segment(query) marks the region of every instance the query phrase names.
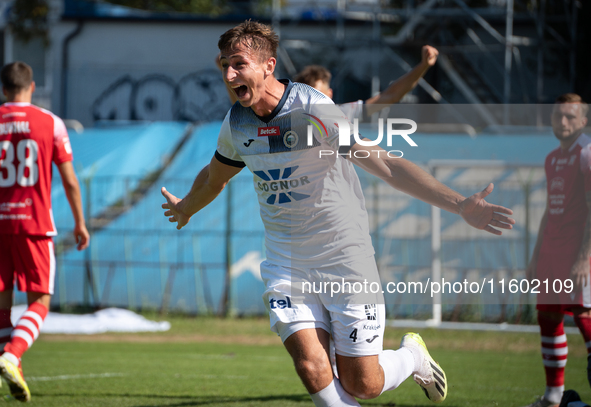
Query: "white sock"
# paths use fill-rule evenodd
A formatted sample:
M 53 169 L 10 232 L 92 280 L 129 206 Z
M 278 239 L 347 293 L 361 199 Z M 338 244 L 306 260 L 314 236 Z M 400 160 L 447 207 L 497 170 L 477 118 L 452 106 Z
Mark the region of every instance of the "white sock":
M 392 390 L 396 388 L 414 372 L 415 368 L 415 360 L 411 351 L 406 348 L 401 348 L 395 351 L 393 350 L 384 350 L 379 355 L 379 364 L 381 365 L 384 372 L 384 386 L 382 390 L 382 393 L 388 390 Z
M 553 387 L 547 386 L 546 389 L 544 396 L 545 399 L 553 403 L 560 403 L 561 401 L 564 390 L 564 385 L 560 386 Z
M 13 364 L 17 366 L 19 366 L 19 360 L 16 356 L 9 352 L 5 352 L 3 355 L 3 357 Z
M 354 397 L 346 392 L 338 379 L 334 378 L 332 382 L 328 386 L 317 393 L 310 395 L 316 407 L 346 407 L 361 406 Z

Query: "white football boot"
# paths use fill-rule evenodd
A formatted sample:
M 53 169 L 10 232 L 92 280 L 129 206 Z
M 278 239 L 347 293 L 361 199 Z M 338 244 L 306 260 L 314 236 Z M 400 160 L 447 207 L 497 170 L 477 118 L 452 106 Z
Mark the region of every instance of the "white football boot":
M 445 400 L 447 393 L 447 381 L 445 373 L 438 363 L 434 361 L 430 355 L 424 342 L 419 334 L 415 333 L 408 333 L 403 336 L 400 346 L 410 350 L 416 362 L 417 370 L 412 373 L 414 381 L 422 388 L 428 398 L 435 403 L 439 403 Z

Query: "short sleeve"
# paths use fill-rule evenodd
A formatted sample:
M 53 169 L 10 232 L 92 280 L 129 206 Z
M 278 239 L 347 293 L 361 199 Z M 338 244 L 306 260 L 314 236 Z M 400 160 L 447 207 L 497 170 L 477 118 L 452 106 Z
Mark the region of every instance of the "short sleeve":
M 362 120 L 364 102 L 362 100 L 358 100 L 358 101 L 341 104 L 338 105 L 350 122 L 352 122 L 356 118 Z
M 53 154 L 52 158 L 53 162 L 57 165 L 64 163 L 62 162 L 73 161 L 73 156 L 72 149 L 66 127 L 63 121 L 59 117 L 52 115 L 54 122 Z
M 311 115 L 318 123 L 320 130 L 320 137 L 318 141 L 323 142 L 322 138 L 326 138 L 326 141 L 330 147 L 336 151 L 342 152 L 347 151 L 355 142 L 353 136 L 353 126 L 350 121 L 339 107 L 335 104 L 322 101 L 321 103 L 316 104 L 311 107 Z M 340 137 L 341 130 L 346 126 L 348 127 L 347 142 L 341 142 Z
M 229 122 L 230 110 L 223 121 L 218 139 L 217 149 L 215 156 L 217 160 L 224 164 L 241 168 L 245 167 L 245 163 L 235 149 L 233 143 L 231 129 Z
M 583 175 L 584 181 L 584 186 L 585 192 L 591 191 L 591 143 L 584 146 L 581 151 L 580 166 L 581 171 Z

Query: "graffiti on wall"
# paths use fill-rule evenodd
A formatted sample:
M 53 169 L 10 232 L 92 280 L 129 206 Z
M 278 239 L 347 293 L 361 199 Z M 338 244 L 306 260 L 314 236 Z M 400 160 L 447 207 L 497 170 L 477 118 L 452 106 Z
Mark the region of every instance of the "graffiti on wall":
M 177 82 L 164 75 L 158 74 L 151 74 L 137 80 L 128 75 L 123 76 L 110 85 L 94 102 L 92 106 L 92 116 L 95 121 L 105 120 L 188 121 L 201 121 L 222 120 L 230 107 L 230 102 L 220 72 L 216 70 L 203 70 L 186 75 Z

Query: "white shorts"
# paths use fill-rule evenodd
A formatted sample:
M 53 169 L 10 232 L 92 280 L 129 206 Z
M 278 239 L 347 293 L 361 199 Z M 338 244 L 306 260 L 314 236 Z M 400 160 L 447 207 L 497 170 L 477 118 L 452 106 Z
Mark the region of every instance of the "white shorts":
M 383 338 L 385 322 L 385 309 L 382 288 L 374 256 L 333 266 L 316 268 L 289 267 L 276 265 L 265 261 L 261 264 L 261 276 L 266 286 L 263 299 L 270 316 L 271 330 L 279 334 L 284 342 L 293 333 L 302 329 L 321 328 L 332 334 L 337 354 L 352 357 L 366 356 L 379 354 L 383 348 Z

